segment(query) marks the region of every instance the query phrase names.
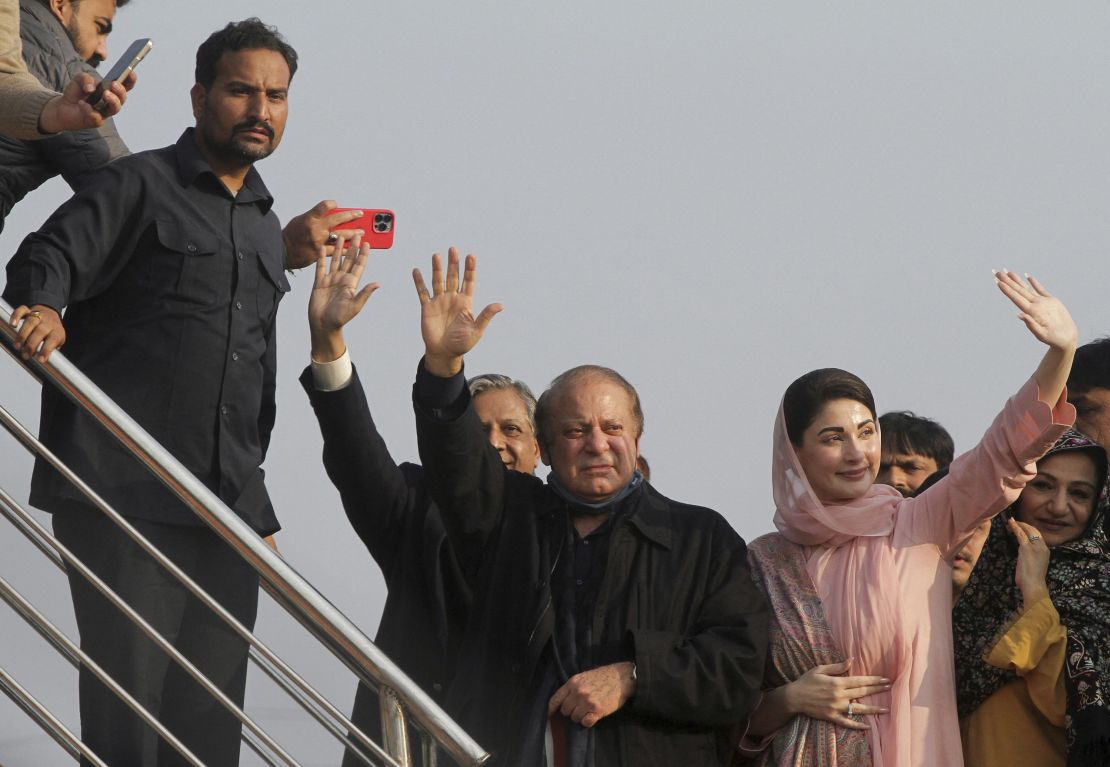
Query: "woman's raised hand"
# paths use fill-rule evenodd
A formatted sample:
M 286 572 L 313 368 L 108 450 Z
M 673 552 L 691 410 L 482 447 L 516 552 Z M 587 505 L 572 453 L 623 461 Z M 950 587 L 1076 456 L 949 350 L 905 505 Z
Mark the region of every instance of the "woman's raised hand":
M 1007 522 L 1007 527 L 1018 543 L 1018 557 L 1015 572 L 1015 583 L 1022 592 L 1024 605 L 1027 609 L 1049 593 L 1046 580 L 1048 567 L 1050 560 L 1050 552 L 1043 538 L 1037 528 L 1010 518 Z
M 1049 347 L 1033 376 L 1037 384 L 1039 400 L 1052 407 L 1056 407 L 1065 388 L 1078 340 L 1078 330 L 1068 311 L 1061 301 L 1052 295 L 1033 277 L 1028 277 L 1028 283 L 1015 273 L 1005 270 L 994 272 L 997 286 L 1020 311 L 1019 316 L 1036 338 Z
M 1063 350 L 1074 349 L 1078 340 L 1078 330 L 1067 309 L 1061 301 L 1050 293 L 1033 277 L 1027 275 L 1028 283 L 1014 272 L 1004 270 L 994 272 L 998 287 L 1020 311 L 1018 315 L 1037 339 L 1051 347 Z

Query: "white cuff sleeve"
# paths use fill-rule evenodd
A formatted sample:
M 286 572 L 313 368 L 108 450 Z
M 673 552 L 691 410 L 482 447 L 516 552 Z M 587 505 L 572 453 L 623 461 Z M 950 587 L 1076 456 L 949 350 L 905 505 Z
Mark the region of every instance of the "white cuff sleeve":
M 347 349 L 345 349 L 342 355 L 334 361 L 321 363 L 314 360 L 310 361 L 315 388 L 319 391 L 328 392 L 335 391 L 345 388 L 351 379 L 353 371 L 352 363 Z

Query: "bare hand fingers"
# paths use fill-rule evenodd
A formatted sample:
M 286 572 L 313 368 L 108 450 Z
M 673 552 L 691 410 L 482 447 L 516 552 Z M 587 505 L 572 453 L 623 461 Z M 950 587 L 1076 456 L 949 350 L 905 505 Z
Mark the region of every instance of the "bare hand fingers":
M 1014 280 L 1008 278 L 1001 272 L 996 274 L 996 283 L 1001 291 L 1020 309 L 1024 312 L 1030 308 L 1030 297 L 1015 284 Z
M 452 246 L 448 251 L 448 267 L 446 277 L 446 291 L 450 293 L 457 293 L 459 290 L 459 258 L 458 249 Z
M 549 701 L 548 708 L 548 716 L 552 716 L 561 708 L 564 701 L 570 694 L 569 688 L 565 684 L 555 692 Z
M 864 722 L 853 719 L 843 715 L 838 715 L 831 720 L 838 725 L 846 728 L 860 730 L 869 730 L 870 726 Z
M 884 707 L 858 703 L 854 703 L 853 708 L 853 716 L 872 715 L 880 715 L 889 713 L 889 709 Z
M 414 268 L 412 274 L 415 287 L 420 303 L 423 305 L 431 300 L 429 293 L 419 268 Z
M 838 676 L 845 673 L 850 666 L 852 658 L 839 663 L 820 665 L 813 668 L 811 672 L 833 676 Z
M 475 321 L 475 323 L 479 331 L 484 333 L 485 330 L 494 316 L 503 310 L 502 304 L 491 304 L 484 308 Z
M 45 362 L 55 350 L 59 348 L 64 344 L 65 338 L 65 334 L 59 327 L 50 331 L 45 337 L 36 358 L 41 362 Z
M 996 278 L 1007 284 L 1028 301 L 1035 298 L 1036 294 L 1017 273 L 1007 270 L 996 271 Z
M 328 199 L 318 203 L 308 211 L 308 215 L 318 218 L 326 216 L 328 212 L 334 209 L 337 205 L 336 201 Z
M 359 293 L 355 296 L 354 301 L 358 311 L 362 309 L 373 293 L 380 288 L 380 283 L 370 283 L 362 288 Z
M 445 292 L 445 278 L 442 258 L 439 253 L 434 253 L 432 257 L 432 296 L 438 296 Z
M 1041 297 L 1052 297 L 1051 295 L 1037 279 L 1031 275 L 1026 275 L 1029 284 Z
M 881 676 L 870 675 L 866 676 L 851 676 L 841 677 L 840 680 L 843 688 L 848 689 L 859 687 L 872 686 L 882 686 L 890 684 L 890 679 Z
M 468 296 L 473 297 L 476 283 L 476 274 L 477 258 L 472 254 L 467 254 L 465 261 L 465 265 L 463 279 L 463 293 Z
M 888 691 L 891 686 L 889 682 L 885 680 L 862 685 L 846 688 L 844 691 L 851 700 L 855 700 L 876 694 Z

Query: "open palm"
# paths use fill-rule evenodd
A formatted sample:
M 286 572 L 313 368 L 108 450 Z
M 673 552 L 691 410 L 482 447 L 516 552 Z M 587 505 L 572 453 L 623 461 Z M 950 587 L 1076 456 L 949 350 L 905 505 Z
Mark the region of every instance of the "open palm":
M 1000 271 L 995 274 L 999 288 L 1014 304 L 1020 311 L 1019 317 L 1038 340 L 1053 348 L 1074 348 L 1078 338 L 1078 330 L 1068 310 L 1060 300 L 1051 294 L 1033 277 L 1028 276 L 1028 283 L 1015 273 L 1007 271 Z
M 414 269 L 413 277 L 421 307 L 421 332 L 425 345 L 426 359 L 429 363 L 444 362 L 455 372 L 461 364 L 461 358 L 477 344 L 493 316 L 502 310 L 501 304 L 492 304 L 486 307 L 476 317 L 473 312 L 473 299 L 476 282 L 476 257 L 467 255 L 461 283 L 459 277 L 459 251 L 453 247 L 448 250 L 448 265 L 445 273 L 440 254 L 434 254 L 432 260 L 432 287 L 430 293 L 419 269 Z
M 310 328 L 316 333 L 329 333 L 340 329 L 360 312 L 379 284 L 371 283 L 359 289 L 359 282 L 368 260 L 369 246 L 360 243 L 360 238 L 356 237 L 346 249 L 342 240 L 337 243 L 330 261 L 321 247 L 316 263 L 315 277 L 308 308 Z

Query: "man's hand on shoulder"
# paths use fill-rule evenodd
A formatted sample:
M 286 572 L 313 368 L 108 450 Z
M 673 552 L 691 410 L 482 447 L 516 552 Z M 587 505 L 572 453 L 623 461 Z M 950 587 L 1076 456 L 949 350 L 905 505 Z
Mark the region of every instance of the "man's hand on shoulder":
M 462 370 L 463 358 L 478 342 L 492 318 L 504 308 L 499 304 L 489 304 L 476 318 L 473 314 L 473 300 L 476 283 L 476 256 L 467 255 L 463 275 L 460 283 L 459 256 L 457 248 L 451 247 L 448 252 L 448 266 L 445 274 L 441 256 L 437 253 L 432 256 L 432 289 L 430 294 L 419 269 L 413 269 L 413 279 L 421 306 L 421 331 L 425 346 L 424 364 L 429 373 L 439 377 L 450 378 Z
M 588 728 L 620 709 L 634 694 L 637 682 L 634 676 L 634 666 L 632 662 L 625 661 L 600 667 L 574 675 L 563 686 L 558 689 L 549 701 L 548 712 L 549 717 L 559 712 L 573 721 Z
M 28 360 L 37 350 L 36 359 L 40 362 L 45 362 L 54 350 L 64 345 L 66 338 L 66 334 L 60 315 L 53 308 L 43 305 L 36 305 L 29 307 L 23 305 L 15 309 L 11 315 L 11 326 L 17 329 L 14 345 L 16 350 L 21 352 L 23 359 Z

